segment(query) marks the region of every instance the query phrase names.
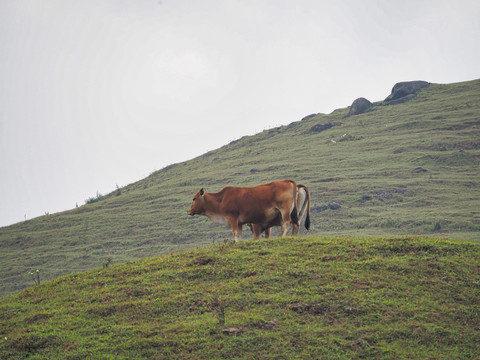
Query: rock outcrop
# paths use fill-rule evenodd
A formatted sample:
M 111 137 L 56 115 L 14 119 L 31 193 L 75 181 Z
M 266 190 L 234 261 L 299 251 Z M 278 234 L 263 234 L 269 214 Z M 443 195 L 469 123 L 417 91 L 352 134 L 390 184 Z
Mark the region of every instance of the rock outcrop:
M 333 127 L 339 124 L 332 122 L 326 122 L 328 123 L 323 123 L 314 125 L 310 130 L 309 133 L 318 133 L 324 131 Z
M 383 101 L 389 105 L 393 105 L 403 103 L 408 101 L 414 98 L 421 89 L 426 87 L 430 85 L 430 83 L 425 81 L 412 81 L 408 82 L 402 82 L 395 84 L 392 90 L 390 95 Z
M 362 97 L 355 100 L 350 107 L 350 108 L 349 112 L 347 116 L 349 116 L 361 114 L 367 111 L 373 105 L 370 101 L 365 98 Z

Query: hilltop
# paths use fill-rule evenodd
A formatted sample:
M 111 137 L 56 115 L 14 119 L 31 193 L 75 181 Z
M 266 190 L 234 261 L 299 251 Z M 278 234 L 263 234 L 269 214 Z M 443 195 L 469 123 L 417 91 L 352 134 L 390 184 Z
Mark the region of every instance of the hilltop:
M 66 212 L 44 216 L 0 229 L 1 295 L 11 294 L 34 284 L 28 271 L 38 269 L 41 281 L 72 273 L 149 256 L 169 253 L 220 242 L 232 236 L 229 230 L 211 223 L 204 217 L 188 217 L 186 213 L 194 193 L 202 187 L 214 193 L 227 185 L 249 186 L 280 179 L 291 178 L 309 187 L 312 195 L 312 228 L 309 235 L 383 236 L 407 234 L 479 241 L 480 221 L 479 203 L 480 155 L 480 80 L 444 85 L 432 84 L 422 89 L 408 102 L 395 105 L 377 101 L 362 114 L 348 116 L 349 108 L 339 109 L 330 114 L 314 114 L 289 125 L 267 130 L 253 136 L 247 136 L 189 161 L 169 166 L 137 182 L 116 190 L 99 201 Z
M 170 255 L 144 259 L 68 276 L 25 290 L 14 296 L 0 299 L 0 359 L 30 358 L 45 359 L 133 359 L 361 359 L 474 359 L 479 351 L 480 243 L 413 237 L 344 238 L 338 237 L 297 237 L 218 244 Z

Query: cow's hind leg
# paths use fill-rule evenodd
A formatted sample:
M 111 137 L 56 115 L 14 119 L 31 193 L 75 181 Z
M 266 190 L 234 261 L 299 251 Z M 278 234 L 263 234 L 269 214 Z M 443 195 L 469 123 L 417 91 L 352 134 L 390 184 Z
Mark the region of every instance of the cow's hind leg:
M 295 236 L 299 234 L 299 230 L 300 226 L 298 223 L 293 223 L 292 235 Z
M 289 211 L 289 209 L 287 210 L 283 209 L 283 212 L 281 209 L 277 209 L 279 210 L 280 222 L 281 230 L 279 234 L 280 237 L 285 236 L 286 236 L 292 222 Z
M 279 236 L 281 237 L 286 236 L 287 233 L 290 227 L 291 223 L 290 221 L 283 221 L 283 223 L 281 225 L 281 230 Z

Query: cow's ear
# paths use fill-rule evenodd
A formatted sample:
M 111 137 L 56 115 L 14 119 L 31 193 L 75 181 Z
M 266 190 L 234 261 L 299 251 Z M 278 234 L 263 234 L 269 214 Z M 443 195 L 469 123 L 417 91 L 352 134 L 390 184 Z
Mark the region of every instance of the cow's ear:
M 202 196 L 203 198 L 204 194 L 204 190 L 203 187 L 200 191 L 200 196 Z

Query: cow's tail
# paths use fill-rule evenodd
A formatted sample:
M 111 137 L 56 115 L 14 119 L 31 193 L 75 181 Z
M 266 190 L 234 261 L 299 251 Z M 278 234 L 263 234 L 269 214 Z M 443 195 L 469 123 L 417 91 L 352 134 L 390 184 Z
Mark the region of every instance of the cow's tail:
M 306 186 L 302 185 L 298 185 L 298 188 L 302 188 L 305 190 L 306 194 L 307 205 L 306 206 L 306 216 L 304 225 L 307 230 L 309 230 L 310 226 L 310 194 L 309 190 Z M 305 210 L 302 208 L 301 212 L 303 212 Z
M 297 193 L 298 191 L 296 182 L 292 180 L 290 180 L 293 186 L 293 205 L 294 203 L 293 209 L 290 215 L 293 223 L 298 224 L 299 221 L 297 208 Z

